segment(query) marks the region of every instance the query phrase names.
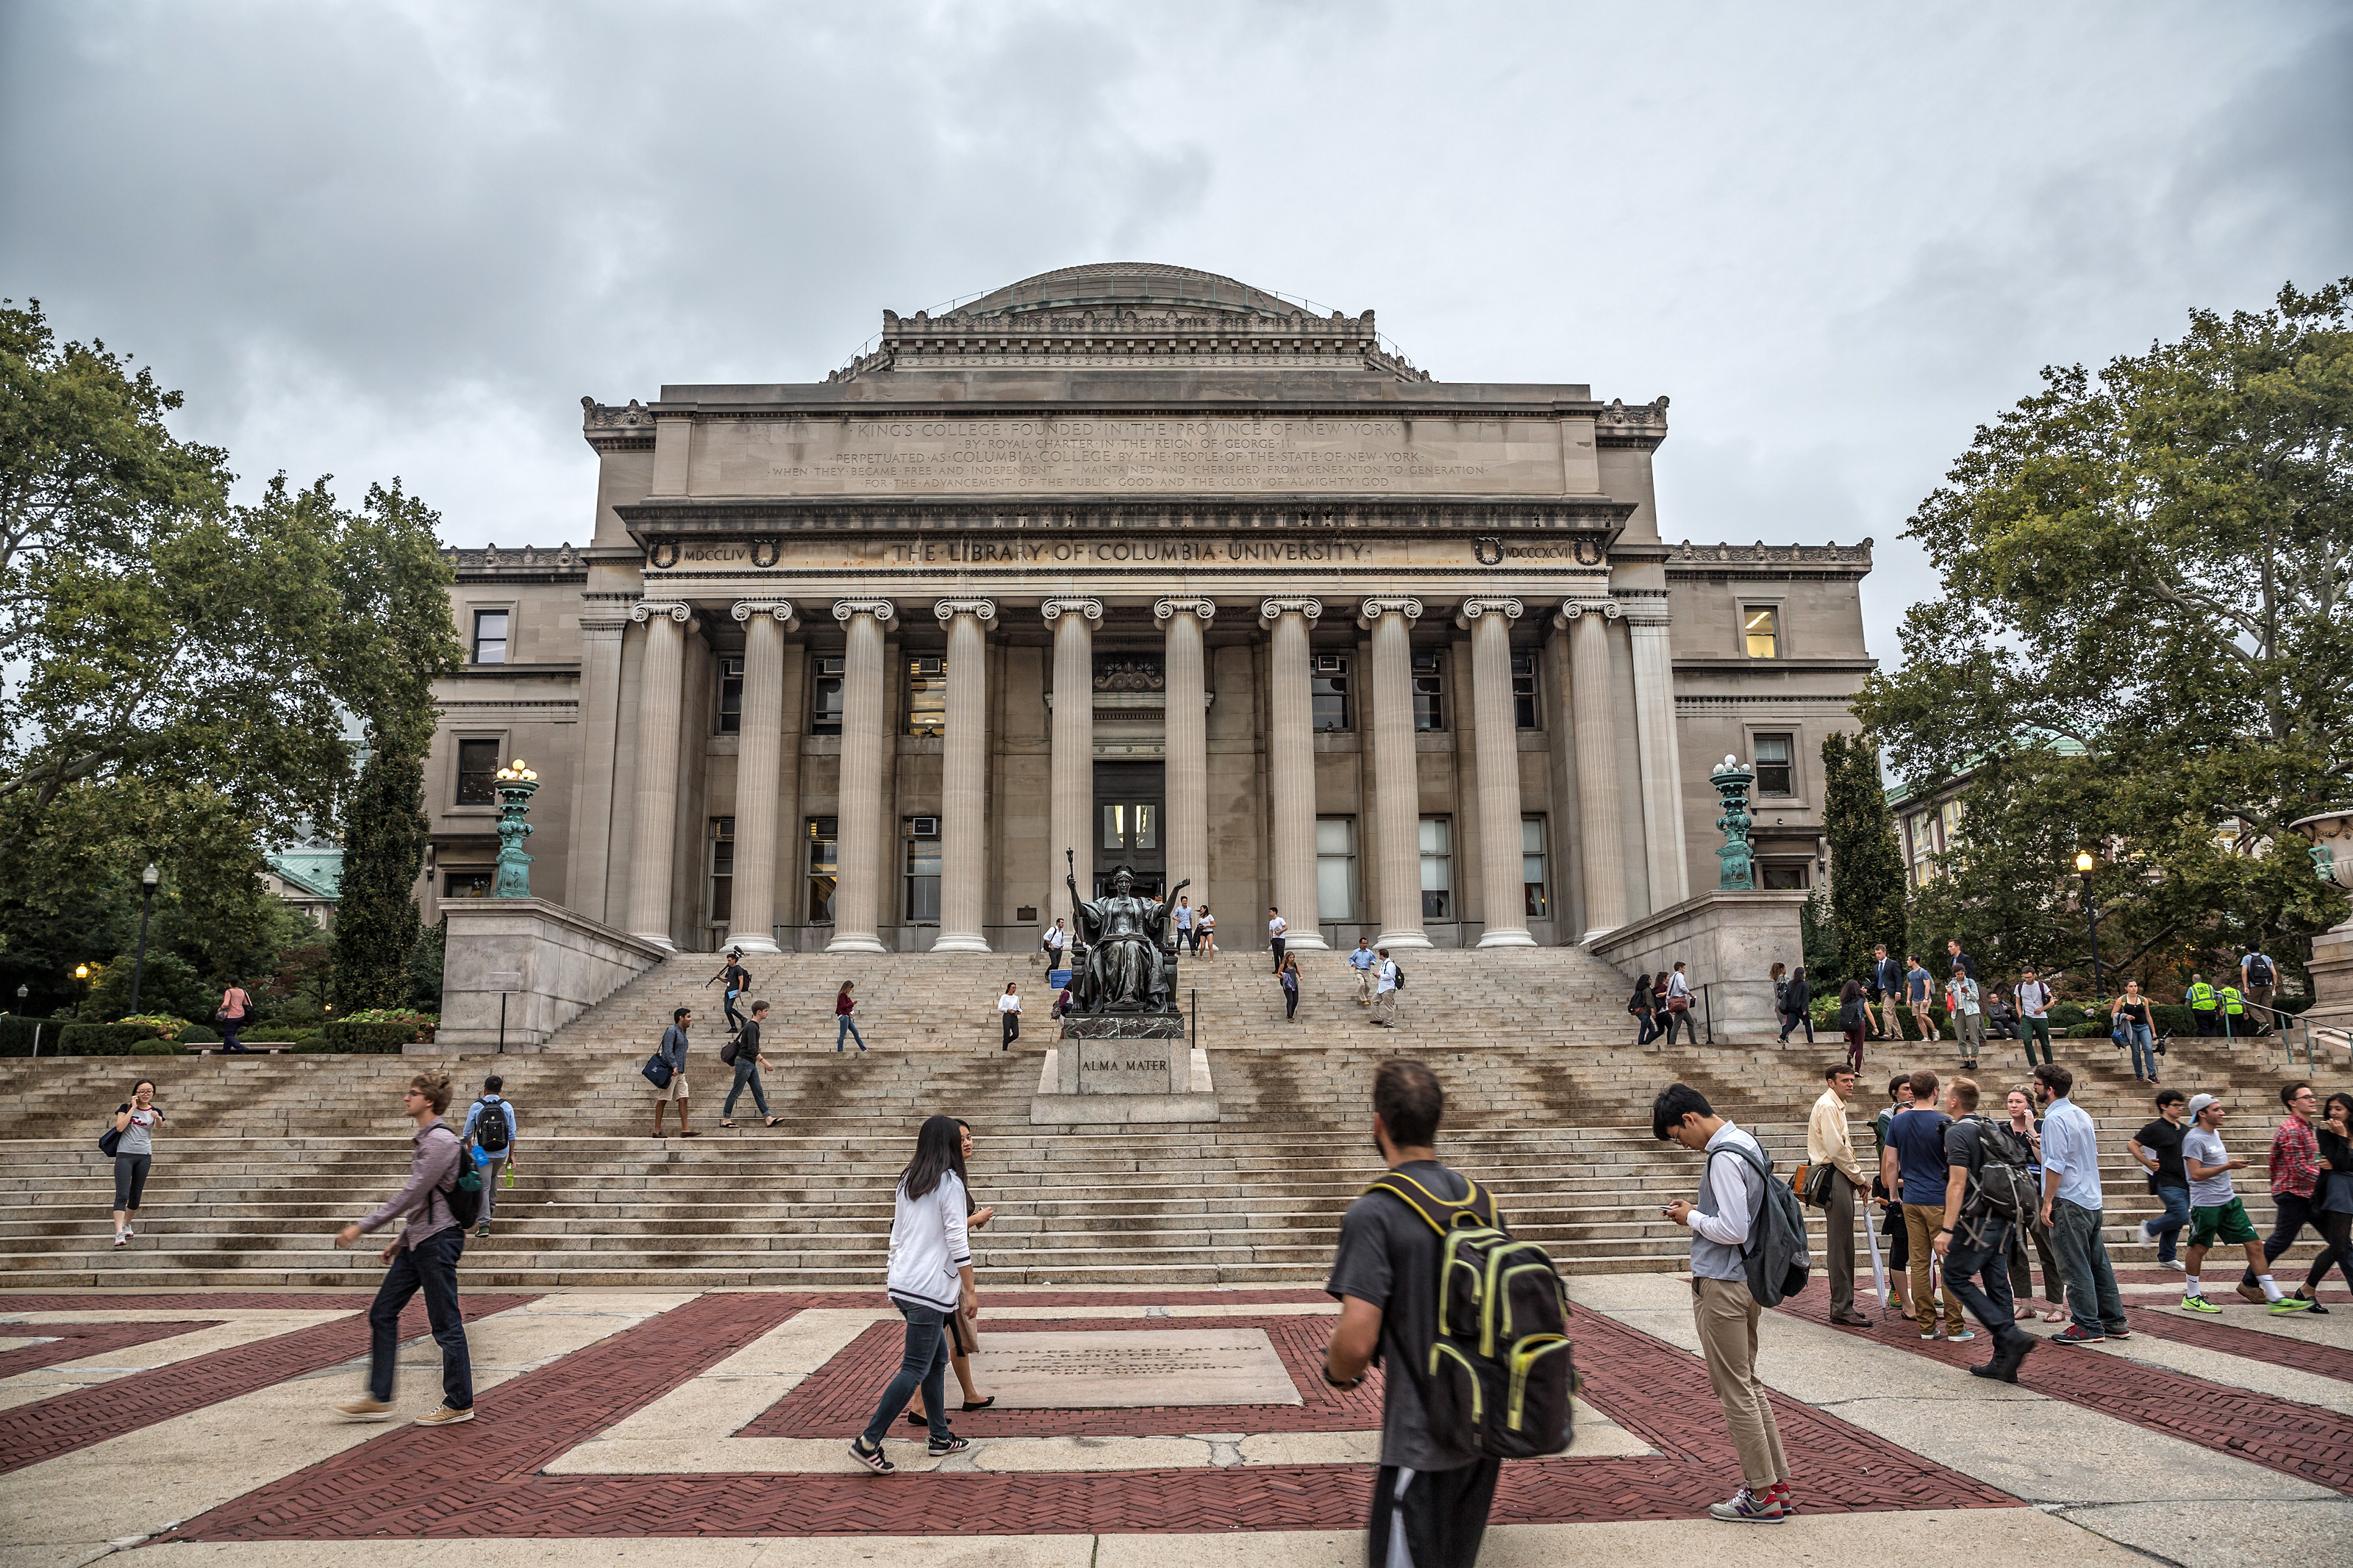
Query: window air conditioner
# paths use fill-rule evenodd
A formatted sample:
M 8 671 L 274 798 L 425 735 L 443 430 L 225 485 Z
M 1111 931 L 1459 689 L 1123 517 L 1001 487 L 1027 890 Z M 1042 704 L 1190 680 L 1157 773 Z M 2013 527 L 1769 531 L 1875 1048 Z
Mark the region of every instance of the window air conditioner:
M 911 836 L 916 838 L 932 838 L 939 836 L 939 819 L 934 816 L 918 816 L 910 819 Z
M 1345 661 L 1343 656 L 1327 654 L 1313 656 L 1313 668 L 1314 673 L 1337 675 L 1345 672 Z

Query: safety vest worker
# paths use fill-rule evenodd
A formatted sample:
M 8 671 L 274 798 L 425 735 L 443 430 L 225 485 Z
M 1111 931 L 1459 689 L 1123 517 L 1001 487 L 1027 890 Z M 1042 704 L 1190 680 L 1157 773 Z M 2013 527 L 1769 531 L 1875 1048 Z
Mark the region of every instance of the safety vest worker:
M 2242 1015 L 2245 1010 L 2242 994 L 2236 987 L 2226 984 L 2220 992 L 2225 1013 L 2233 1016 Z
M 2187 996 L 2189 1007 L 2197 1011 L 2214 1011 L 2218 1005 L 2218 995 L 2215 988 L 2200 979 L 2189 987 Z

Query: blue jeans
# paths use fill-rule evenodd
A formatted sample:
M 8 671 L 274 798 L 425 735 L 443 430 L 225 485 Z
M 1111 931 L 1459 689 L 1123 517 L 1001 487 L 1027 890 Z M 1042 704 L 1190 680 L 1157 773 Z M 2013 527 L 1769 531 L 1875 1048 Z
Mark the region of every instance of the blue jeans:
M 867 1048 L 850 1016 L 844 1014 L 839 1016 L 839 1025 L 837 1037 L 837 1052 L 843 1049 L 845 1039 L 856 1038 L 861 1051 Z
M 2120 1295 L 2101 1232 L 2104 1213 L 2059 1198 L 2052 1203 L 2052 1244 L 2065 1279 L 2068 1308 L 2074 1325 L 2086 1333 L 2101 1334 L 2127 1328 Z
M 464 1231 L 453 1226 L 396 1253 L 369 1311 L 372 1342 L 370 1393 L 376 1401 L 389 1404 L 394 1392 L 400 1313 L 411 1299 L 422 1289 L 431 1333 L 443 1353 L 443 1404 L 454 1411 L 470 1408 L 473 1403 L 469 1351 L 458 1294 L 457 1268 L 464 1248 Z
M 2157 1076 L 2157 1054 L 2154 1048 L 2152 1031 L 2147 1026 L 2126 1022 L 2120 1025 L 2121 1037 L 2130 1048 L 2133 1069 L 2137 1076 L 2155 1082 Z
M 2156 1194 L 2164 1206 L 2163 1215 L 2153 1223 L 2159 1262 L 2175 1259 L 2177 1242 L 2180 1232 L 2189 1222 L 2189 1194 L 2186 1188 L 2160 1184 Z
M 770 1114 L 770 1108 L 765 1099 L 756 1058 L 739 1055 L 733 1065 L 734 1074 L 733 1086 L 723 1105 L 723 1119 L 732 1117 L 737 1100 L 748 1084 L 759 1111 L 764 1117 Z
M 1783 1013 L 1783 1026 L 1779 1033 L 1779 1039 L 1786 1043 L 1792 1030 L 1802 1026 L 1809 1043 L 1813 1043 L 1814 1037 L 1810 1013 Z
M 931 1439 L 943 1441 L 951 1435 L 944 1403 L 944 1373 L 949 1360 L 944 1327 L 947 1314 L 941 1310 L 893 1299 L 906 1323 L 902 1364 L 886 1388 L 873 1417 L 859 1440 L 869 1450 L 876 1449 L 919 1387 L 923 1393 Z
M 1991 1336 L 1997 1345 L 2007 1350 L 2024 1333 L 2014 1325 L 2016 1311 L 2008 1259 L 2010 1225 L 1989 1215 L 1973 1226 L 1965 1222 L 1957 1228 L 1942 1269 L 1946 1284 Z

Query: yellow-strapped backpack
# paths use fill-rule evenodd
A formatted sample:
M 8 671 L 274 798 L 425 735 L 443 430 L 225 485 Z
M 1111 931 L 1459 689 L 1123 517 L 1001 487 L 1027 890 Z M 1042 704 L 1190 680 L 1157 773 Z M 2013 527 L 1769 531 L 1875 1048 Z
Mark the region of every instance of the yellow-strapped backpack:
M 1564 1282 L 1549 1255 L 1536 1243 L 1513 1240 L 1497 1217 L 1491 1194 L 1469 1179 L 1464 1198 L 1447 1200 L 1405 1173 L 1394 1171 L 1365 1190 L 1386 1193 L 1402 1202 L 1438 1233 L 1440 1244 L 1436 1334 L 1426 1366 L 1417 1369 L 1432 1432 L 1451 1435 L 1482 1454 L 1506 1459 L 1559 1454 L 1573 1437 L 1573 1395 L 1578 1386 L 1566 1322 L 1569 1308 Z

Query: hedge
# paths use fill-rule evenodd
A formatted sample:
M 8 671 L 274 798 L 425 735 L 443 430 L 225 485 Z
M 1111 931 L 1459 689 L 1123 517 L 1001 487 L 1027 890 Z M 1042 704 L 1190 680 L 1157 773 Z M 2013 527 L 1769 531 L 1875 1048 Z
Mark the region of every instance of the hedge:
M 70 1025 L 66 1020 L 33 1018 L 11 1015 L 0 1015 L 0 1057 L 31 1057 L 37 1041 L 43 1056 L 59 1054 L 61 1031 Z
M 346 1054 L 401 1054 L 405 1047 L 417 1038 L 418 1026 L 409 1022 L 379 1022 L 345 1019 L 327 1023 L 321 1031 L 317 1050 Z
M 176 1041 L 158 1038 L 134 1043 L 129 1054 L 135 1056 L 156 1056 L 185 1054 L 185 1048 Z
M 142 1024 L 114 1023 L 107 1024 L 77 1024 L 65 1026 L 58 1048 L 59 1055 L 97 1056 L 129 1056 L 140 1043 L 158 1041 L 157 1032 L 152 1026 Z
M 221 1042 L 221 1036 L 212 1028 L 199 1025 L 192 1025 L 178 1035 L 179 1040 L 185 1044 L 213 1044 Z

